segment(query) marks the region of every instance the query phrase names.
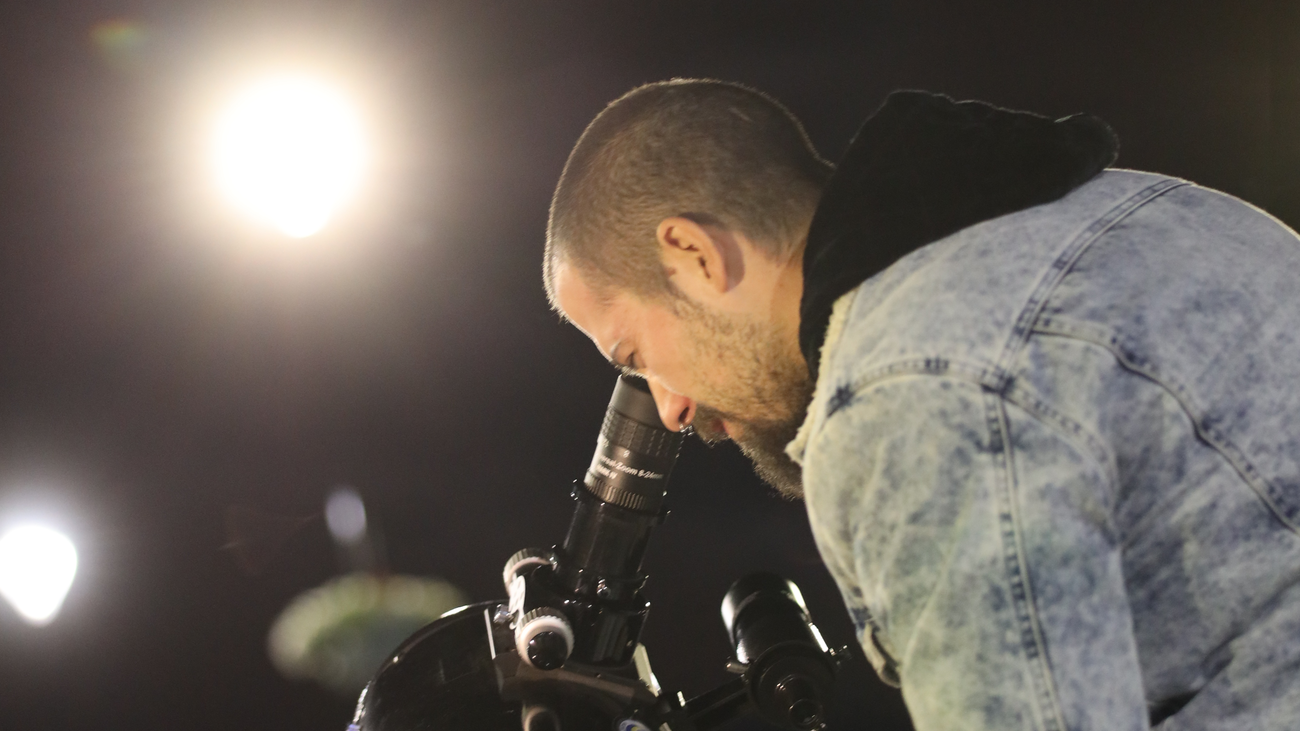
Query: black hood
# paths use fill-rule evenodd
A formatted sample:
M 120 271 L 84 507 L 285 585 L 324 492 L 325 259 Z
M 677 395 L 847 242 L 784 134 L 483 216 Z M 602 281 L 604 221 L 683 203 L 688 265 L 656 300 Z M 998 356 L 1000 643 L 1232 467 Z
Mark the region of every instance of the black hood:
M 1007 110 L 977 101 L 956 102 L 945 96 L 917 91 L 895 91 L 858 131 L 828 184 L 812 222 L 803 261 L 804 287 L 801 304 L 800 346 L 814 381 L 817 377 L 821 347 L 835 300 L 914 250 L 973 224 L 1058 199 L 1093 177 L 1116 160 L 1118 141 L 1109 126 L 1093 116 L 1079 115 L 1054 120 L 1031 113 Z

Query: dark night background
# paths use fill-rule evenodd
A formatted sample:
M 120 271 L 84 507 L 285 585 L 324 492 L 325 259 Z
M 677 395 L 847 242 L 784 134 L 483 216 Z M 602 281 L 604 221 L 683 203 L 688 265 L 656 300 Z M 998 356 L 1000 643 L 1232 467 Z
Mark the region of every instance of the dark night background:
M 317 515 L 327 489 L 344 482 L 362 490 L 382 524 L 394 570 L 447 577 L 478 600 L 500 596 L 500 564 L 516 548 L 560 541 L 572 506 L 566 492 L 588 463 L 614 374 L 583 337 L 547 310 L 538 268 L 549 196 L 571 144 L 603 104 L 635 85 L 674 76 L 710 76 L 753 84 L 789 104 L 825 156 L 835 159 L 863 118 L 894 88 L 924 88 L 1057 115 L 1089 110 L 1112 123 L 1123 142 L 1119 165 L 1174 174 L 1244 197 L 1293 222 L 1300 207 L 1300 15 L 1289 2 L 821 3 L 770 0 L 636 3 L 514 2 L 71 0 L 3 4 L 0 23 L 0 514 L 46 515 L 76 540 L 83 562 L 62 614 L 49 628 L 31 629 L 0 605 L 0 729 L 342 730 L 353 702 L 276 676 L 264 650 L 268 624 L 293 596 L 332 577 L 338 568 L 321 520 L 244 537 L 258 564 L 250 574 L 231 551 L 224 517 L 233 506 L 284 519 Z M 771 497 L 734 452 L 691 443 L 678 466 L 669 521 L 655 534 L 648 561 L 652 612 L 646 642 L 663 686 L 697 694 L 728 678 L 718 603 L 730 580 L 753 568 L 773 568 L 798 580 L 831 643 L 853 643 L 852 629 L 815 551 L 800 507 Z M 206 119 L 222 86 L 258 68 L 300 58 L 347 79 L 369 111 L 381 155 L 365 199 L 323 233 L 295 247 L 243 225 L 212 199 L 201 163 Z M 908 729 L 898 696 L 863 671 L 846 676 L 832 729 Z M 128 50 L 97 47 L 91 30 L 116 18 L 144 28 L 143 41 Z

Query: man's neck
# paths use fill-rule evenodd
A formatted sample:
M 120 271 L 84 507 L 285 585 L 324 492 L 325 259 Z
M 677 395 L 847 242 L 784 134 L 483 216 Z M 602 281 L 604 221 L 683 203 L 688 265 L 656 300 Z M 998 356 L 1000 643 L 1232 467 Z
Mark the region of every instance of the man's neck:
M 806 236 L 789 252 L 786 260 L 778 271 L 773 288 L 771 320 L 778 329 L 783 343 L 788 345 L 793 356 L 798 360 L 803 360 L 799 348 L 798 338 L 800 319 L 800 311 L 804 287 L 803 268 L 803 257 L 806 244 Z

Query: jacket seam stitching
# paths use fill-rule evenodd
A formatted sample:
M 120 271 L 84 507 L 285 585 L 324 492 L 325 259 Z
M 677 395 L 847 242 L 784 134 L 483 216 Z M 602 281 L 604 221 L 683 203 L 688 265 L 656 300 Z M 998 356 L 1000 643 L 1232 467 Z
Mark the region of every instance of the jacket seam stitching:
M 1113 499 L 1118 493 L 1119 477 L 1113 456 L 1100 438 L 1078 422 L 1056 409 L 1031 388 L 1022 384 L 1018 379 L 1012 379 L 1000 395 L 1019 407 L 1074 446 L 1079 453 L 1092 459 L 1100 473 L 1105 476 Z M 993 391 L 993 387 L 986 379 L 987 369 L 937 356 L 929 356 L 900 361 L 875 369 L 861 377 L 848 386 L 848 391 L 854 396 L 881 383 L 909 376 L 932 376 L 969 384 Z M 834 399 L 825 415 L 828 419 L 849 403 L 841 398 L 837 404 Z
M 1053 261 L 1047 272 L 1039 280 L 1012 328 L 1011 333 L 995 366 L 996 390 L 1001 391 L 1006 387 L 1010 378 L 1008 367 L 1033 331 L 1033 326 L 1048 298 L 1082 255 L 1096 240 L 1141 207 L 1172 190 L 1189 184 L 1185 181 L 1166 177 L 1138 191 L 1114 206 L 1103 216 L 1093 221 L 1076 236 Z
M 984 394 L 986 418 L 990 441 L 990 451 L 1002 486 L 996 490 L 998 502 L 997 516 L 1002 549 L 1003 574 L 1008 582 L 1022 651 L 1033 669 L 1030 674 L 1036 712 L 1045 731 L 1063 731 L 1066 727 L 1048 660 L 1046 642 L 1033 602 L 1033 590 L 1025 557 L 1015 496 L 1017 492 L 1014 461 L 1005 404 L 1009 402 L 1026 409 L 1030 416 L 1054 431 L 1056 425 L 1002 393 L 995 391 L 983 378 L 987 370 L 964 363 L 938 357 L 918 357 L 892 363 L 856 380 L 849 388 L 854 395 L 882 383 L 909 376 L 932 376 L 977 386 Z M 896 654 L 879 646 L 885 658 L 900 675 L 905 665 Z M 879 625 L 881 617 L 866 609 L 870 628 L 887 636 Z M 1077 453 L 1094 456 L 1091 450 L 1075 447 Z M 902 657 L 909 651 L 913 638 L 909 638 Z M 826 414 L 828 420 L 838 408 Z M 1023 388 L 1018 393 L 1031 393 Z M 1101 464 L 1103 475 L 1108 473 Z
M 1082 424 L 1055 408 L 1033 389 L 1014 379 L 1003 395 L 1009 402 L 1023 409 L 1037 420 L 1055 432 L 1078 452 L 1091 458 L 1100 472 L 1107 480 L 1113 500 L 1118 493 L 1119 477 L 1115 460 L 1103 440 Z
M 855 396 L 861 392 L 879 383 L 912 375 L 926 375 L 944 377 L 982 387 L 989 387 L 986 378 L 990 368 L 970 364 L 939 356 L 919 356 L 889 363 L 871 370 L 852 380 L 845 388 Z M 831 399 L 826 412 L 827 419 L 849 403 L 846 399 Z
M 1024 385 L 1017 379 L 1011 379 L 1001 394 L 1010 402 L 1024 409 L 1036 419 L 1056 431 L 1069 442 L 1074 443 L 1078 451 L 1091 457 L 1110 482 L 1113 491 L 1119 482 L 1113 458 L 1101 439 L 1081 424 L 1054 408 L 1033 389 Z M 989 369 L 938 356 L 923 356 L 895 362 L 879 367 L 856 379 L 847 388 L 854 396 L 880 383 L 907 376 L 935 376 L 994 390 L 986 378 Z M 828 410 L 827 418 L 837 412 L 844 404 Z
M 1122 367 L 1151 381 L 1173 397 L 1190 420 L 1196 434 L 1202 441 L 1221 454 L 1281 522 L 1293 533 L 1300 534 L 1300 529 L 1275 500 L 1274 493 L 1280 493 L 1258 470 L 1240 449 L 1223 433 L 1205 423 L 1203 410 L 1199 408 L 1189 389 L 1177 380 L 1162 372 L 1159 367 L 1124 348 L 1119 334 L 1112 330 L 1087 323 L 1072 322 L 1067 318 L 1044 316 L 1034 323 L 1034 330 L 1044 334 L 1072 337 L 1107 349 Z
M 1003 400 L 999 394 L 986 390 L 986 414 L 994 459 L 1003 476 L 998 515 L 1004 570 L 1009 583 L 1023 652 L 1034 670 L 1031 674 L 1035 703 L 1045 731 L 1061 731 L 1065 726 L 1048 664 L 1045 642 L 1033 604 L 1033 591 L 1028 572 L 1019 525 L 1019 515 L 1016 505 L 1016 481 L 1010 435 Z

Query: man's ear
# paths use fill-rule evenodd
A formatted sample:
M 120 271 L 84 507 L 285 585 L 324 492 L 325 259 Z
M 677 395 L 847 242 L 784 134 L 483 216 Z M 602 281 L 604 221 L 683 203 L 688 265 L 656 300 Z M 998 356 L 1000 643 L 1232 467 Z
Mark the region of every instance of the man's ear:
M 710 224 L 701 224 L 687 217 L 676 216 L 663 219 L 655 229 L 662 260 L 668 276 L 685 295 L 701 301 L 725 294 L 735 287 L 744 277 L 744 256 L 734 234 L 721 226 Z

